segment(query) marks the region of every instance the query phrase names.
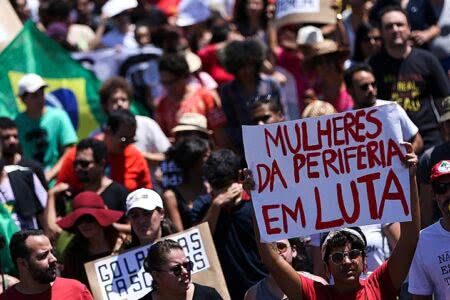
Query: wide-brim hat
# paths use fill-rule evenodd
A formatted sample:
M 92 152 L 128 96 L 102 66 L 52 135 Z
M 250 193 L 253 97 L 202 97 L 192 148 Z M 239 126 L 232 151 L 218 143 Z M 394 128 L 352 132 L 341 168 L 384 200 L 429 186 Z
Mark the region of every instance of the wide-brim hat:
M 108 17 L 114 17 L 130 9 L 132 9 L 138 6 L 138 1 L 136 0 L 108 0 L 102 7 L 102 13 Z
M 311 68 L 315 66 L 320 59 L 324 57 L 330 57 L 330 59 L 334 59 L 338 61 L 345 61 L 350 55 L 350 49 L 342 47 L 339 47 L 337 43 L 332 40 L 326 39 L 322 41 L 312 45 L 312 49 L 309 55 L 305 58 L 304 63 L 307 68 Z
M 207 121 L 206 117 L 200 114 L 196 113 L 184 113 L 180 118 L 178 124 L 172 129 L 172 133 L 175 133 L 185 131 L 198 131 L 209 135 L 213 132 L 207 128 Z
M 178 14 L 175 22 L 177 27 L 182 27 L 191 26 L 203 22 L 207 20 L 211 17 L 211 12 L 208 6 L 204 0 L 181 0 L 178 7 Z
M 61 219 L 57 223 L 60 227 L 67 230 L 72 231 L 74 226 L 79 218 L 85 215 L 89 215 L 95 218 L 98 223 L 103 227 L 107 227 L 118 221 L 124 214 L 124 212 L 105 208 L 105 205 L 103 200 L 99 195 L 94 192 L 86 191 L 79 194 L 74 198 L 73 203 L 73 211 L 69 214 Z

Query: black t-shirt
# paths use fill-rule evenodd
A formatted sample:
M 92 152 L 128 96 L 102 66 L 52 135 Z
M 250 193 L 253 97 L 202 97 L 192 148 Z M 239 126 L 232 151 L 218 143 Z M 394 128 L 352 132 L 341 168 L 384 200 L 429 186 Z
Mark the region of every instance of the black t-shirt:
M 417 173 L 417 178 L 419 183 L 426 184 L 430 183 L 431 170 L 434 165 L 443 160 L 450 160 L 450 143 L 446 142 L 435 147 L 429 149 L 420 157 Z
M 195 288 L 192 300 L 222 300 L 222 298 L 218 292 L 213 288 L 194 283 Z M 152 292 L 149 293 L 139 300 L 152 300 Z
M 129 193 L 129 191 L 122 185 L 116 182 L 112 182 L 100 195 L 104 201 L 104 202 L 109 209 L 117 210 L 122 211 L 126 211 L 126 198 Z
M 26 158 L 22 156 L 21 160 L 17 163 L 17 165 L 31 169 L 36 175 L 43 186 L 47 191 L 48 189 L 48 184 L 46 180 L 45 175 L 43 171 L 42 165 L 38 162 L 34 160 Z
M 267 276 L 267 272 L 258 254 L 252 222 L 252 202 L 243 200 L 230 211 L 221 210 L 213 236 L 216 249 L 225 279 L 232 299 L 243 299 L 244 295 L 248 288 Z M 199 222 L 203 219 L 211 205 L 212 199 L 211 195 L 207 194 L 199 197 L 194 201 L 192 213 L 194 223 Z
M 413 48 L 410 54 L 404 59 L 398 59 L 391 57 L 384 49 L 379 53 L 370 59 L 370 65 L 372 66 L 377 83 L 378 93 L 378 98 L 395 101 L 404 108 L 411 120 L 417 125 L 424 140 L 425 149 L 441 143 L 441 137 L 438 125 L 438 114 L 435 108 L 435 104 L 440 108 L 442 99 L 449 94 L 449 84 L 448 79 L 438 61 L 430 52 L 421 49 Z

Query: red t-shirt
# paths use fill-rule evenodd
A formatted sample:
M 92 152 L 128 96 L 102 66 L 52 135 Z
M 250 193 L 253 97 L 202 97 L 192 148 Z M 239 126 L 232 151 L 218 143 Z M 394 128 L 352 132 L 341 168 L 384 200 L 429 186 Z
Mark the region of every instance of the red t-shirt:
M 332 287 L 332 285 L 323 285 L 323 284 L 312 280 L 301 275 L 299 275 L 302 286 L 302 295 L 304 299 L 337 300 L 335 299 L 344 300 L 385 300 L 396 299 L 398 292 L 392 283 L 387 266 L 387 262 L 385 262 L 380 266 L 365 280 L 360 280 L 360 286 L 356 291 L 349 293 L 337 293 Z
M 147 162 L 140 152 L 132 145 L 128 145 L 122 154 L 108 154 L 105 175 L 117 182 L 125 186 L 128 190 L 132 191 L 141 188 L 152 188 L 151 178 Z M 69 184 L 73 188 L 77 190 L 83 189 L 83 184 L 77 180 L 73 166 L 76 156 L 76 147 L 73 147 L 64 157 L 62 166 L 57 178 L 57 182 L 64 182 Z
M 202 63 L 202 70 L 210 74 L 213 79 L 219 84 L 219 86 L 225 83 L 234 79 L 234 76 L 226 71 L 224 67 L 220 64 L 219 59 L 217 53 L 218 49 L 216 44 L 212 44 L 214 45 L 209 45 L 198 51 L 198 55 L 201 59 Z
M 88 290 L 85 285 L 76 280 L 57 277 L 54 282 L 50 289 L 42 293 L 38 294 L 29 295 L 23 294 L 17 291 L 14 286 L 7 289 L 4 293 L 0 295 L 0 300 L 22 300 L 26 299 L 35 300 L 59 300 L 64 299 L 69 300 L 93 300 L 93 298 Z
M 226 117 L 220 105 L 209 91 L 203 88 L 198 88 L 191 96 L 184 99 L 180 102 L 177 102 L 169 99 L 165 96 L 162 97 L 157 107 L 155 119 L 163 131 L 168 136 L 173 136 L 171 130 L 177 125 L 181 115 L 188 112 L 197 113 L 203 115 L 207 118 L 208 128 L 215 129 L 226 124 Z

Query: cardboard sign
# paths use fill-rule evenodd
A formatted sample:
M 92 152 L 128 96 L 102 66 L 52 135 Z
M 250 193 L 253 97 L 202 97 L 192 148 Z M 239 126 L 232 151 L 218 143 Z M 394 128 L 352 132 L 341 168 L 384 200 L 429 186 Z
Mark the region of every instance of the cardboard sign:
M 269 242 L 292 237 L 304 236 L 343 227 L 411 220 L 410 205 L 409 170 L 401 163 L 406 149 L 401 144 L 403 140 L 399 119 L 395 104 L 390 104 L 370 108 L 315 118 L 285 122 L 261 126 L 243 126 L 243 136 L 246 160 L 256 182 L 256 189 L 251 193 L 262 241 Z
M 152 290 L 152 278 L 150 274 L 144 271 L 143 264 L 150 246 L 151 245 L 147 245 L 116 255 L 105 257 L 85 264 L 85 267 L 91 289 L 95 299 L 113 300 L 118 299 L 138 299 L 144 296 Z M 204 223 L 179 233 L 162 238 L 176 240 L 183 248 L 186 255 L 194 264 L 194 268 L 192 272 L 192 280 L 197 283 L 213 287 L 219 292 L 224 299 L 230 299 L 217 255 L 215 249 L 209 228 L 208 223 Z
M 277 0 L 275 16 L 275 24 L 278 28 L 288 24 L 300 24 L 304 23 L 325 24 L 332 24 L 336 23 L 336 12 L 331 7 L 331 0 Z
M 12 41 L 15 36 L 19 33 L 23 26 L 21 22 L 9 1 L 0 1 L 0 52 Z

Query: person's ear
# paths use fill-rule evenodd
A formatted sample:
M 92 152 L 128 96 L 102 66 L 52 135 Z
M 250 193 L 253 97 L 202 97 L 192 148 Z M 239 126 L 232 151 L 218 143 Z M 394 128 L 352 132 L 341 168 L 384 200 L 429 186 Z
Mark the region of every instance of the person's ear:
M 292 258 L 293 258 L 297 257 L 298 253 L 297 250 L 297 248 L 294 244 L 292 247 Z
M 28 261 L 24 258 L 17 258 L 17 263 L 18 269 L 21 265 L 22 268 L 28 269 L 29 267 Z
M 324 262 L 323 261 L 324 266 L 324 270 L 327 281 L 328 279 L 328 282 L 331 276 L 331 273 L 329 269 L 328 263 Z

